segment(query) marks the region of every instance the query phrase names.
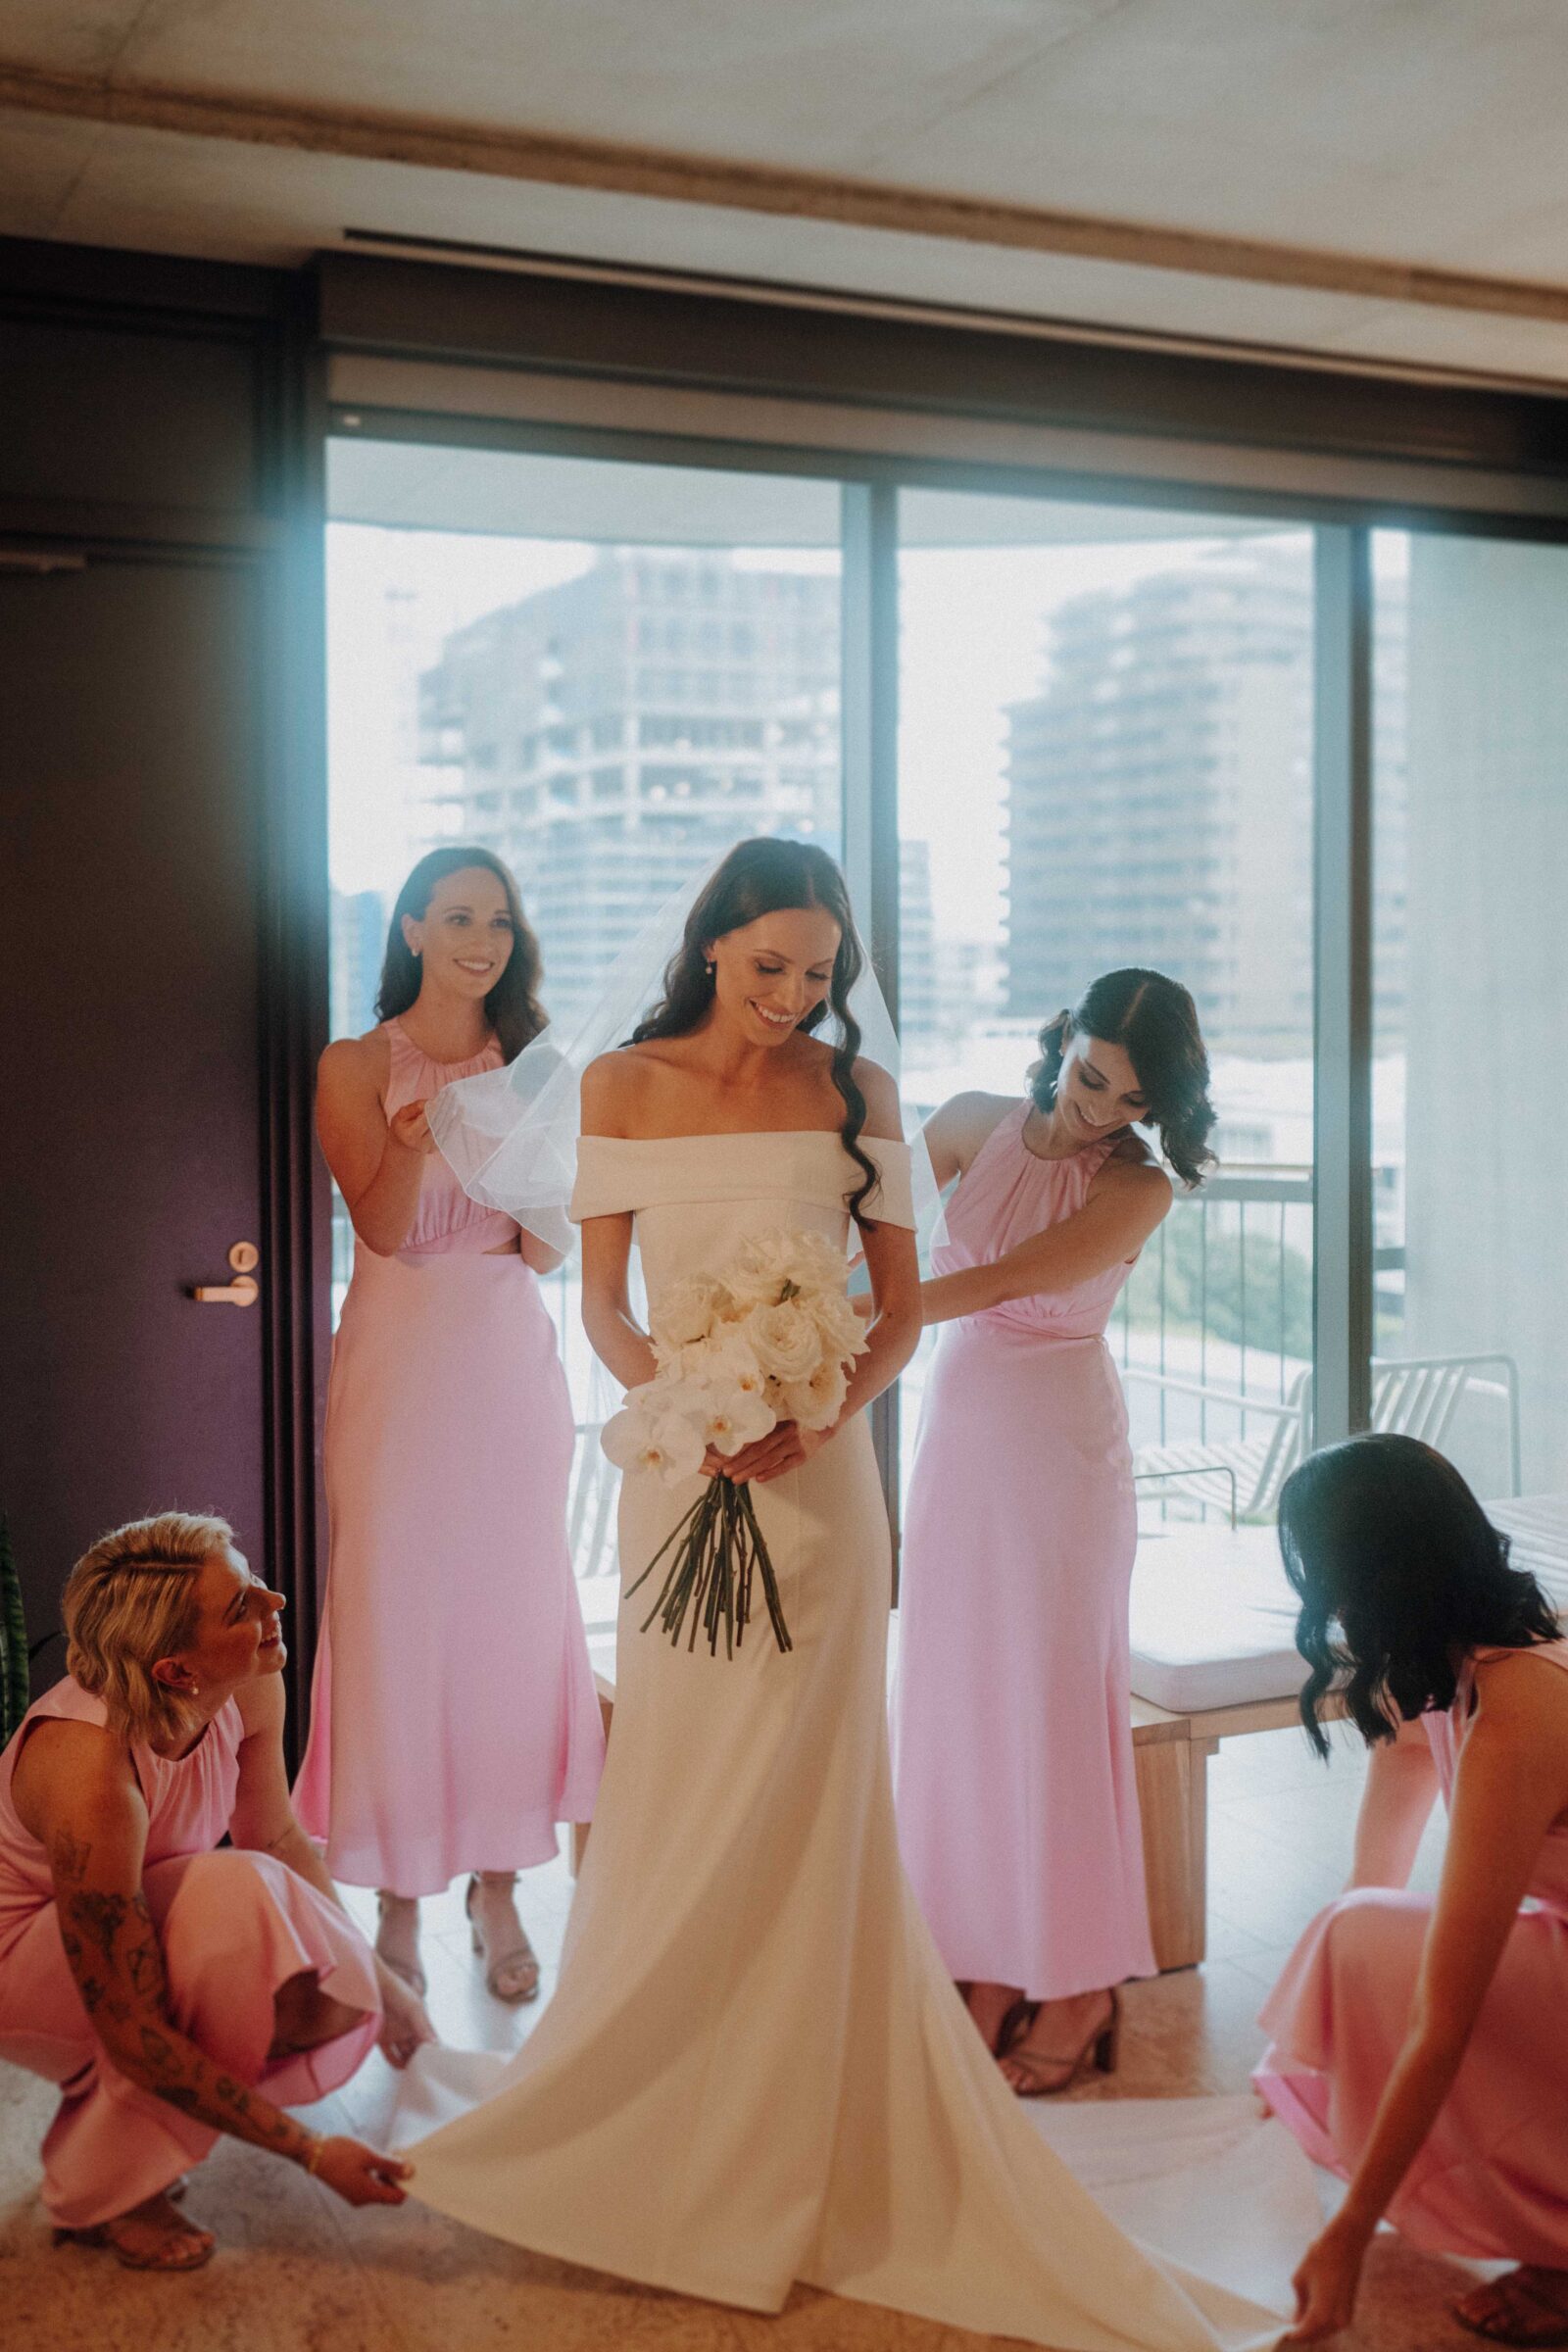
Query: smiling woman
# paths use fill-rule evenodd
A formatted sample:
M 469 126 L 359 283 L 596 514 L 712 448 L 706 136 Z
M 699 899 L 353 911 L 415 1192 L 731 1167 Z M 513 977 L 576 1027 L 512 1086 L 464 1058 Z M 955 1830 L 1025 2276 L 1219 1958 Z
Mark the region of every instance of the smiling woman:
M 108 2245 L 125 2267 L 187 2271 L 208 2260 L 215 2240 L 170 2202 L 172 2185 L 224 2132 L 301 2164 L 352 2203 L 402 2202 L 406 2167 L 349 2138 L 321 2139 L 281 2111 L 318 2098 L 350 2078 L 375 2038 L 398 2065 L 429 2032 L 417 2003 L 376 1965 L 289 1806 L 282 1753 L 282 1597 L 252 1576 L 223 1520 L 172 1513 L 114 1530 L 76 1563 L 65 1592 L 69 1674 L 33 1705 L 0 1759 L 0 2056 L 63 2085 L 62 2103 L 44 2143 L 44 2200 L 62 2240 Z
M 1152 1126 L 1173 1171 L 1192 1186 L 1208 1158 L 1207 1060 L 1188 990 L 1157 972 L 1132 968 L 1105 975 L 1045 1028 L 1023 1099 L 967 1093 L 942 1106 L 927 1131 L 939 1182 L 958 1179 L 922 1300 L 924 1321 L 944 1327 L 925 1398 L 909 1494 L 903 1566 L 895 1777 L 905 1862 L 948 1966 L 1012 2090 L 1026 2096 L 1064 2090 L 1084 2066 L 1114 2067 L 1121 1981 L 1153 1973 L 1129 1718 L 1129 1595 L 1137 1527 L 1126 1408 L 1103 1330 L 1134 1261 L 1172 1204 L 1172 1184 L 1135 1130 Z
M 589 1818 L 604 1741 L 568 1551 L 565 1512 L 575 1426 L 554 1333 L 536 1279 L 560 1258 L 510 1216 L 472 1203 L 434 1151 L 426 1106 L 451 1081 L 505 1066 L 543 1029 L 539 954 L 510 870 L 487 850 L 433 851 L 409 874 L 393 912 L 372 1031 L 329 1046 L 320 1064 L 317 1118 L 322 1149 L 355 1224 L 357 1258 L 332 1355 L 323 1454 L 331 1545 L 325 1610 L 298 1804 L 338 1877 L 380 1889 L 379 1954 L 417 1994 L 425 1987 L 418 1956 L 418 1899 L 469 1872 L 468 1911 L 490 1992 L 510 2002 L 536 1997 L 539 1968 L 513 1903 L 516 1871 L 554 1857 L 558 1821 Z M 418 1680 L 422 1703 L 410 1709 L 411 1676 Z

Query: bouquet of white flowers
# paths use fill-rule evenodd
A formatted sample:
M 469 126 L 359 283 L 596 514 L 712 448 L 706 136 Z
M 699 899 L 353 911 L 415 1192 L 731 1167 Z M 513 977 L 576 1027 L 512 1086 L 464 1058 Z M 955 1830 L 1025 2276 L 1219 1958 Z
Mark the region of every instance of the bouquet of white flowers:
M 619 1468 L 642 1468 L 672 1484 L 698 1473 L 710 1448 L 731 1457 L 787 1420 L 812 1430 L 830 1428 L 845 1402 L 850 1362 L 868 1348 L 864 1325 L 846 1297 L 846 1257 L 820 1233 L 771 1230 L 749 1237 L 721 1276 L 689 1278 L 665 1290 L 649 1319 L 658 1372 L 604 1428 L 603 1449 Z M 760 1572 L 778 1648 L 791 1647 L 773 1569 L 746 1484 L 714 1477 L 629 1591 L 636 1591 L 672 1552 L 664 1584 L 643 1630 L 659 1615 L 677 1645 L 690 1607 L 690 1648 L 703 1629 L 714 1655 L 721 1629 L 731 1656 L 749 1620 L 753 1572 Z

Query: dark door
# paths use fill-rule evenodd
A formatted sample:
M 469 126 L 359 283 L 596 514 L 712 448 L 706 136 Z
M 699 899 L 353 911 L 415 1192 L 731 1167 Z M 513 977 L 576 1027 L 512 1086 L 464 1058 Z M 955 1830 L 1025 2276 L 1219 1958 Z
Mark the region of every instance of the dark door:
M 263 1328 L 259 1306 L 195 1300 L 194 1288 L 233 1286 L 232 1250 L 262 1245 L 257 937 L 261 824 L 259 581 L 243 563 L 94 557 L 81 567 L 34 576 L 0 566 L 0 796 L 5 872 L 0 939 L 6 1096 L 0 1117 L 0 1507 L 8 1515 L 34 1641 L 57 1626 L 60 1584 L 76 1553 L 115 1522 L 162 1509 L 215 1510 L 230 1518 L 258 1567 L 263 1561 Z M 64 1670 L 58 1642 L 35 1661 L 34 1691 Z M 270 1270 L 259 1255 L 250 1279 L 266 1286 Z

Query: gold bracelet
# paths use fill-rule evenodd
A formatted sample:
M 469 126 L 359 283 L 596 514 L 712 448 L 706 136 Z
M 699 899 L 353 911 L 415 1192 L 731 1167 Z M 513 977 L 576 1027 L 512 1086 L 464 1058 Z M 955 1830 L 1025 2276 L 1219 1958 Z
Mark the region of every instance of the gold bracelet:
M 312 2137 L 310 2152 L 304 2168 L 309 2176 L 317 2176 L 325 2143 L 321 2135 L 315 2133 Z

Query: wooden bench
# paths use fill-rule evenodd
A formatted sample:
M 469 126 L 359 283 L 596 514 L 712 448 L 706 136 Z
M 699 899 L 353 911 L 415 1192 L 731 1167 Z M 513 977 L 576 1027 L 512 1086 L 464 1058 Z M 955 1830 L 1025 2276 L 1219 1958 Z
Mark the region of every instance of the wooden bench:
M 1137 1696 L 1132 1699 L 1133 1739 L 1152 1944 L 1160 1972 L 1200 1965 L 1206 1951 L 1206 1821 L 1208 1762 L 1223 1739 L 1300 1726 L 1298 1699 L 1291 1695 L 1182 1714 L 1169 1713 Z M 1322 1710 L 1327 1718 L 1343 1715 L 1343 1705 L 1331 1698 Z

